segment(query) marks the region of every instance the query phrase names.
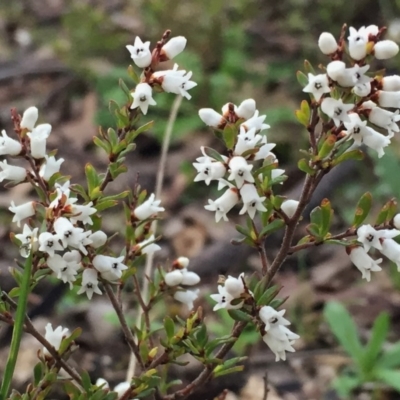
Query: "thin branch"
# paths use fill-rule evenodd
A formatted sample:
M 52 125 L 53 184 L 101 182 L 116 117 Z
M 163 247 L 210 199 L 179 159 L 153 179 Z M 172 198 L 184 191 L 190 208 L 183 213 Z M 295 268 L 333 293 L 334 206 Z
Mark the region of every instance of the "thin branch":
M 268 384 L 268 372 L 266 369 L 264 376 L 263 375 L 264 386 L 264 390 L 263 399 L 261 400 L 267 400 L 269 391 Z

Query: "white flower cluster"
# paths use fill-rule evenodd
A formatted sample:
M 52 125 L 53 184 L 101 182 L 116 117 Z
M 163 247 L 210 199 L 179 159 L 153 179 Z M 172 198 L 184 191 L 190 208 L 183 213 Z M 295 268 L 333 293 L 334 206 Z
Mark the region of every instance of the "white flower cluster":
M 400 230 L 396 229 L 387 229 L 377 230 L 370 225 L 363 225 L 357 229 L 357 239 L 363 246 L 350 246 L 346 248 L 350 258 L 354 265 L 359 269 L 362 274 L 362 278 L 366 279 L 369 283 L 371 279 L 371 272 L 381 271 L 383 269 L 378 265 L 383 261 L 382 257 L 376 260 L 369 256 L 368 251 L 372 248 L 376 249 L 383 255 L 393 262 L 396 263 L 398 271 L 400 272 L 400 245 L 393 239 L 400 235 Z M 400 214 L 397 214 L 394 219 L 395 228 L 400 228 Z
M 230 103 L 223 106 L 221 115 L 211 108 L 199 109 L 199 115 L 204 123 L 216 129 L 222 129 L 229 123 L 240 123 L 233 151 L 230 157 L 222 156 L 219 160 L 208 154 L 205 149 L 201 148 L 203 156 L 198 158 L 193 164 L 197 171 L 194 181 L 204 181 L 208 186 L 213 179 L 219 182 L 218 189 L 227 188 L 222 196 L 215 200 L 208 200 L 208 204 L 204 208 L 214 212 L 217 223 L 222 219 L 228 220 L 227 214 L 241 199 L 243 206 L 239 214 L 247 213 L 253 219 L 257 211 L 265 212 L 267 210 L 264 204 L 266 197 L 259 194 L 256 185 L 256 179 L 261 180 L 261 176 L 255 177 L 251 174 L 256 160 L 270 161 L 271 164 L 277 162 L 277 157 L 270 151 L 275 147 L 275 143 L 268 143 L 266 135 L 260 133 L 270 126 L 264 123 L 266 115 L 260 116 L 253 99 L 246 99 L 238 107 Z M 284 170 L 276 168 L 271 171 L 271 178 L 274 179 L 284 174 Z
M 161 87 L 163 91 L 184 96 L 188 99 L 191 99 L 191 95 L 187 92 L 198 84 L 191 81 L 192 71 L 178 70 L 178 64 L 174 65 L 173 69 L 153 72 L 153 68 L 161 61 L 171 60 L 183 51 L 186 45 L 187 40 L 182 35 L 171 39 L 160 48 L 156 47 L 151 53 L 150 48 L 150 41 L 143 43 L 139 37 L 136 37 L 134 44 L 126 46 L 135 64 L 140 68 L 145 69 L 141 81 L 136 87 L 134 92 L 132 92 L 133 102 L 130 108 L 135 109 L 139 107 L 143 114 L 147 114 L 149 105 L 156 105 L 152 92 L 152 86 Z
M 189 311 L 193 309 L 193 305 L 194 301 L 198 298 L 199 289 L 193 290 L 189 290 L 180 286 L 194 286 L 200 282 L 200 277 L 194 272 L 186 270 L 189 264 L 189 259 L 185 257 L 180 257 L 174 261 L 172 265 L 172 270 L 166 273 L 164 279 L 166 285 L 173 288 L 177 289 L 174 294 L 174 299 L 186 305 Z
M 118 398 L 122 397 L 127 390 L 131 387 L 130 383 L 126 381 L 120 383 L 114 387 L 113 392 L 117 392 Z M 102 378 L 98 378 L 95 385 L 104 389 L 109 389 L 109 384 L 106 380 Z M 134 400 L 139 400 L 137 399 L 131 399 Z
M 316 75 L 308 73 L 308 83 L 302 91 L 312 94 L 316 101 L 321 101 L 321 110 L 332 119 L 336 127 L 342 127 L 347 139 L 354 139 L 354 147 L 363 144 L 377 152 L 379 158 L 384 155 L 384 148 L 389 145 L 395 132 L 400 132 L 397 123 L 400 119 L 399 111 L 400 105 L 400 76 L 396 75 L 384 77 L 378 75 L 373 78 L 367 75 L 370 66 L 368 63 L 371 55 L 380 60 L 392 58 L 399 52 L 398 44 L 390 40 L 380 40 L 381 31 L 375 24 L 357 30 L 351 26 L 347 46 L 350 58 L 352 59 L 350 68 L 340 59 L 341 49 L 332 34 L 325 32 L 321 34 L 318 43 L 319 47 L 324 54 L 329 55 L 334 60 L 327 65 L 326 73 Z M 336 98 L 332 90 L 335 85 L 345 89 L 349 87 L 356 97 L 356 101 L 345 103 L 342 98 Z M 387 131 L 387 135 L 383 135 L 375 129 L 376 127 Z M 395 111 L 387 110 L 385 108 L 395 109 Z M 325 97 L 328 93 L 331 97 Z
M 290 331 L 286 326 L 291 324 L 288 320 L 283 317 L 285 310 L 277 311 L 269 306 L 263 306 L 259 311 L 259 317 L 265 326 L 264 329 L 263 340 L 276 355 L 276 361 L 282 360 L 286 359 L 285 351 L 294 352 L 293 344 L 295 339 L 299 339 L 299 336 Z M 210 296 L 217 303 L 213 309 L 215 311 L 221 309 L 239 309 L 243 307 L 246 298 L 252 298 L 253 293 L 247 289 L 244 279 L 244 272 L 237 278 L 228 275 L 223 285 L 218 285 L 218 294 L 214 294 Z

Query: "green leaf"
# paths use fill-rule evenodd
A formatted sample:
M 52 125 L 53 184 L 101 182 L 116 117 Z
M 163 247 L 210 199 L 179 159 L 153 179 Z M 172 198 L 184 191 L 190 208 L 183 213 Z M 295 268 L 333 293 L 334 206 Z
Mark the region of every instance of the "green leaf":
M 131 100 L 131 96 L 132 97 L 130 89 L 127 86 L 123 80 L 123 79 L 120 78 L 119 81 L 119 85 L 120 87 L 127 97 L 128 100 Z
M 228 313 L 232 319 L 236 320 L 234 321 L 248 322 L 252 321 L 252 317 L 248 314 L 238 309 L 230 309 L 232 310 L 228 310 Z
M 380 380 L 398 391 L 400 391 L 400 371 L 388 369 L 379 369 L 375 372 L 375 376 L 380 379 Z
M 36 364 L 33 371 L 34 379 L 34 384 L 37 385 L 38 385 L 43 376 L 43 366 L 42 362 L 40 362 Z
M 263 238 L 271 233 L 280 229 L 284 226 L 285 226 L 285 222 L 281 219 L 276 219 L 263 228 L 259 235 L 260 238 Z
M 167 336 L 169 340 L 174 336 L 175 329 L 175 325 L 173 320 L 168 315 L 164 320 L 164 328 Z
M 89 197 L 92 198 L 92 194 L 95 189 L 95 188 L 99 186 L 100 180 L 98 175 L 95 169 L 92 164 L 88 163 L 85 166 L 85 173 L 87 182 Z
M 329 232 L 333 215 L 333 209 L 332 209 L 330 201 L 327 199 L 323 199 L 321 203 L 321 218 L 322 216 L 320 232 L 321 236 L 325 238 L 326 236 Z
M 138 135 L 151 129 L 154 125 L 154 121 L 149 121 L 140 127 L 135 130 L 130 131 L 126 136 L 126 139 L 128 143 L 131 143 Z
M 98 212 L 102 211 L 106 209 L 111 208 L 118 204 L 118 202 L 117 200 L 101 199 L 100 201 L 96 203 L 95 207 Z
M 362 224 L 367 217 L 371 209 L 372 205 L 372 196 L 370 192 L 365 192 L 367 193 L 363 194 L 357 204 L 353 221 L 352 225 L 357 228 Z
M 304 68 L 306 73 L 308 74 L 309 73 L 313 73 L 311 74 L 316 75 L 315 71 L 313 67 L 309 61 L 308 60 L 304 60 Z
M 300 110 L 296 110 L 295 113 L 297 119 L 300 123 L 306 127 L 307 127 L 309 123 L 309 119 L 306 114 L 305 114 Z
M 334 388 L 340 396 L 344 397 L 348 397 L 352 392 L 362 384 L 362 381 L 360 376 L 353 376 L 346 375 L 338 377 L 334 380 L 333 385 Z
M 330 133 L 323 143 L 321 148 L 318 154 L 318 156 L 321 160 L 325 158 L 330 155 L 331 152 L 334 147 L 337 140 L 336 136 Z
M 362 364 L 363 371 L 367 373 L 371 371 L 374 367 L 376 363 L 378 357 L 382 349 L 389 330 L 389 315 L 386 313 L 381 313 L 375 320 L 372 328 L 371 335 L 370 339 L 365 347 L 365 351 Z
M 352 150 L 344 153 L 338 157 L 335 158 L 332 162 L 332 166 L 336 166 L 342 162 L 346 161 L 347 160 L 354 160 L 359 161 L 363 159 L 364 158 L 364 154 L 361 150 L 357 149 L 356 150 Z
M 388 349 L 389 350 L 384 351 L 383 355 L 379 358 L 378 363 L 379 366 L 381 366 L 385 369 L 393 368 L 398 367 L 400 366 L 400 342 L 398 342 Z
M 305 87 L 308 83 L 308 79 L 306 75 L 302 72 L 301 71 L 297 71 L 296 76 L 297 80 L 302 87 Z
M 356 363 L 361 364 L 362 362 L 363 348 L 359 339 L 356 326 L 350 315 L 344 306 L 337 302 L 329 302 L 325 307 L 324 312 L 324 316 L 330 327 L 330 328 L 346 352 L 353 358 Z
M 93 139 L 94 144 L 98 147 L 99 147 L 104 150 L 107 154 L 110 154 L 111 151 L 111 147 L 108 142 L 105 141 L 96 136 L 94 136 Z
M 273 299 L 277 296 L 281 289 L 276 286 L 271 286 L 273 287 L 268 288 L 258 299 L 256 298 L 257 305 L 260 306 L 269 305 Z
M 318 235 L 316 236 L 321 236 L 320 232 L 321 232 L 322 227 L 323 223 L 323 215 L 322 210 L 320 206 L 318 206 L 312 210 L 310 214 L 310 218 L 311 224 L 309 225 L 312 225 L 316 227 L 318 231 Z
M 298 164 L 298 168 L 302 171 L 312 176 L 313 175 L 315 175 L 316 171 L 310 166 L 308 161 L 307 160 L 303 158 L 304 159 L 299 160 Z
M 235 144 L 238 132 L 238 128 L 235 124 L 231 123 L 228 123 L 224 128 L 222 133 L 223 139 L 228 150 L 232 150 Z
M 394 199 L 389 200 L 382 208 L 380 211 L 376 220 L 376 224 L 378 225 L 391 220 L 394 216 L 396 214 L 397 208 L 397 203 L 396 199 L 392 198 Z
M 244 366 L 242 364 L 241 366 L 237 366 L 217 371 L 214 370 L 213 375 L 215 377 L 217 377 L 225 375 L 243 371 L 244 370 Z
M 131 65 L 130 64 L 127 70 L 129 77 L 133 80 L 135 84 L 138 84 L 140 80 L 140 79 L 135 70 L 133 66 Z
M 212 148 L 204 146 L 204 152 L 211 158 L 216 160 L 217 161 L 224 163 L 225 163 L 224 159 L 223 159 L 222 155 Z
M 91 380 L 89 375 L 87 371 L 83 371 L 81 374 L 82 385 L 84 389 L 88 392 L 90 392 L 91 388 Z

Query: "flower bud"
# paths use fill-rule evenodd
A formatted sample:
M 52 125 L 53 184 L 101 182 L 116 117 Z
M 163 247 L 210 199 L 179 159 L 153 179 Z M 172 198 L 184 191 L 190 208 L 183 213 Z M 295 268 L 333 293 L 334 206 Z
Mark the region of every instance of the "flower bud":
M 46 328 L 45 338 L 55 349 L 57 352 L 59 349 L 62 341 L 68 334 L 69 336 L 69 330 L 66 328 L 62 328 L 62 326 L 58 326 L 54 331 L 51 323 L 47 323 L 45 330 Z M 44 354 L 51 356 L 50 355 L 50 354 L 47 349 L 48 348 L 43 348 Z
M 391 76 L 387 76 L 383 77 L 382 82 L 381 80 L 382 85 L 382 89 L 385 91 L 400 91 L 400 76 L 398 75 L 393 75 Z
M 5 130 L 2 130 L 0 140 L 0 155 L 19 155 L 22 149 L 22 148 L 21 144 L 17 141 L 8 137 L 8 136 Z
M 189 259 L 186 257 L 179 257 L 173 262 L 174 266 L 176 266 L 180 269 L 183 269 L 188 267 L 189 263 Z
M 400 91 L 391 92 L 383 91 L 379 91 L 377 92 L 378 98 L 378 105 L 382 107 L 396 108 L 400 108 Z
M 10 211 L 15 214 L 12 220 L 12 222 L 16 222 L 19 227 L 20 225 L 20 221 L 24 219 L 32 216 L 35 215 L 35 202 L 31 201 L 20 205 L 18 206 L 15 205 L 14 201 L 11 201 L 11 205 L 9 208 Z
M 182 283 L 183 277 L 181 270 L 176 270 L 169 272 L 166 274 L 164 279 L 166 284 L 169 286 L 176 286 Z
M 227 276 L 229 277 L 225 280 L 224 286 L 225 290 L 234 298 L 239 298 L 240 296 L 244 291 L 244 285 L 242 279 L 243 274 L 241 274 L 238 279 L 231 276 Z
M 327 32 L 323 32 L 320 36 L 318 42 L 318 46 L 322 53 L 326 55 L 329 55 L 337 51 L 338 46 L 337 42 L 335 38 L 331 33 Z
M 162 48 L 161 53 L 167 55 L 168 59 L 172 59 L 183 51 L 186 45 L 187 41 L 186 37 L 180 36 L 176 36 L 178 37 L 171 38 Z
M 256 110 L 256 104 L 254 99 L 249 99 L 245 100 L 237 107 L 236 114 L 239 118 L 250 119 L 254 114 Z
M 218 113 L 214 110 L 210 108 L 203 108 L 199 110 L 199 116 L 204 123 L 209 126 L 213 127 L 217 127 L 223 123 L 225 122 L 225 120 L 222 115 Z
M 94 248 L 98 248 L 105 244 L 107 240 L 107 236 L 104 232 L 99 230 L 91 234 L 91 235 L 87 238 L 93 242 L 90 245 Z
M 35 107 L 29 107 L 23 114 L 23 115 L 20 126 L 29 130 L 32 130 L 38 118 L 38 109 Z
M 50 133 L 52 128 L 50 124 L 41 124 L 28 133 L 30 140 L 31 149 L 31 153 L 34 158 L 39 159 L 44 158 L 46 154 L 46 141 Z
M 400 229 L 400 213 L 398 214 L 396 214 L 393 220 L 393 223 L 396 229 Z
M 283 202 L 281 206 L 282 211 L 290 218 L 294 215 L 298 206 L 299 202 L 295 200 L 287 200 Z
M 374 54 L 377 59 L 382 60 L 388 59 L 393 57 L 396 56 L 399 51 L 399 46 L 394 42 L 390 40 L 384 40 L 375 44 L 374 49 Z
M 191 271 L 187 271 L 187 269 L 183 269 L 182 271 L 183 277 L 181 284 L 183 285 L 192 286 L 197 284 L 200 282 L 200 278 L 196 273 Z
M 345 72 L 346 66 L 344 62 L 340 61 L 331 61 L 327 66 L 327 73 L 330 78 L 335 81 L 336 81 L 341 78 Z
M 6 160 L 2 161 L 4 162 L 0 161 L 0 167 L 2 170 L 0 173 L 0 182 L 1 182 L 5 179 L 12 181 L 16 183 L 23 181 L 26 177 L 27 173 L 26 169 L 22 167 L 9 165 Z

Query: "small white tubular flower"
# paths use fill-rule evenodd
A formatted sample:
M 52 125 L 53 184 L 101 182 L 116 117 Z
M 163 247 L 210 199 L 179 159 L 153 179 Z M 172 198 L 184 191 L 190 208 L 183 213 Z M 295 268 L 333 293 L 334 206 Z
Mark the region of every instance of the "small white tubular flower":
M 94 269 L 85 269 L 82 274 L 82 285 L 81 287 L 77 293 L 78 294 L 86 293 L 87 296 L 89 300 L 92 298 L 94 292 L 100 295 L 102 294 L 102 293 L 98 286 L 98 272 Z
M 20 221 L 24 219 L 32 216 L 35 215 L 35 203 L 31 201 L 20 205 L 18 206 L 15 205 L 14 201 L 11 201 L 11 205 L 8 209 L 13 213 L 15 214 L 12 220 L 12 222 L 16 222 L 18 227 L 20 226 Z
M 45 253 L 49 254 L 50 257 L 54 257 L 55 253 L 55 251 L 60 251 L 64 249 L 62 245 L 60 243 L 60 237 L 49 232 L 42 232 L 39 236 L 38 241 L 39 239 L 39 251 L 45 252 Z
M 59 350 L 62 340 L 68 336 L 70 331 L 66 328 L 61 327 L 63 326 L 58 326 L 54 331 L 51 323 L 48 323 L 45 328 L 45 338 L 54 348 L 57 352 Z M 49 352 L 46 348 L 42 348 L 45 355 L 50 356 Z
M 92 208 L 93 202 L 89 202 L 88 204 L 83 205 L 79 205 L 73 204 L 71 208 L 71 213 L 73 214 L 70 218 L 71 222 L 75 223 L 79 221 L 80 221 L 84 224 L 87 224 L 92 225 L 93 221 L 91 217 L 90 216 L 96 213 L 97 209 L 93 207 Z
M 274 161 L 277 157 L 270 151 L 277 145 L 274 143 L 267 143 L 267 136 L 263 136 L 261 140 L 262 145 L 259 147 L 258 151 L 255 155 L 254 157 L 254 161 L 259 160 L 265 160 L 266 158 L 271 157 Z
M 195 289 L 197 290 L 193 290 L 177 291 L 174 295 L 174 299 L 186 305 L 189 311 L 193 309 L 194 305 L 194 301 L 198 298 L 199 289 Z
M 357 96 L 364 97 L 368 96 L 371 92 L 371 83 L 369 82 L 365 83 L 361 83 L 354 86 L 353 91 Z
M 118 257 L 117 258 L 108 256 L 100 255 L 96 255 L 93 259 L 92 263 L 95 269 L 100 273 L 102 278 L 110 281 L 114 281 L 120 279 L 122 275 L 122 271 L 123 271 L 129 268 L 121 262 L 124 260 L 124 256 Z
M 20 251 L 20 255 L 25 258 L 27 258 L 28 257 L 30 253 L 32 248 L 38 240 L 37 236 L 38 230 L 38 228 L 31 229 L 27 224 L 25 224 L 24 223 L 23 232 L 14 236 L 21 242 Z
M 161 202 L 161 200 L 155 200 L 155 195 L 153 192 L 147 200 L 137 207 L 135 208 L 134 213 L 135 217 L 139 220 L 144 220 L 159 212 L 162 212 L 166 210 L 164 208 L 159 206 Z
M 266 124 L 264 124 L 264 120 L 266 119 L 266 115 L 263 115 L 259 116 L 259 113 L 257 109 L 256 111 L 252 117 L 240 125 L 243 127 L 247 130 L 249 130 L 253 128 L 258 132 L 265 130 L 270 128 L 270 125 Z
M 194 182 L 205 181 L 206 185 L 209 185 L 212 180 L 218 180 L 224 177 L 226 170 L 226 166 L 222 162 L 216 161 L 207 156 L 203 157 L 200 157 L 196 160 L 200 162 L 194 162 L 193 165 L 198 173 L 194 179 Z
M 254 184 L 250 183 L 251 184 L 244 184 L 240 190 L 240 194 L 244 205 L 243 206 L 239 213 L 241 215 L 247 212 L 252 220 L 253 220 L 257 210 L 263 212 L 267 211 L 266 207 L 263 204 L 266 198 L 266 196 L 260 197 Z
M 210 108 L 201 108 L 198 113 L 201 120 L 208 126 L 217 128 L 218 127 L 226 122 L 225 118 L 220 114 L 214 110 Z
M 6 159 L 5 161 L 0 161 L 0 167 L 2 170 L 0 173 L 0 182 L 1 182 L 6 179 L 12 181 L 16 183 L 22 182 L 26 177 L 27 173 L 26 169 L 18 166 L 13 166 L 8 164 Z
M 337 77 L 337 81 L 340 86 L 345 87 L 351 87 L 355 85 L 359 85 L 370 82 L 373 79 L 365 75 L 370 67 L 369 65 L 362 66 L 360 67 L 357 63 L 351 68 L 346 68 L 341 75 Z
M 153 233 L 149 238 L 137 244 L 137 245 L 143 255 L 144 254 L 149 255 L 154 253 L 157 251 L 161 250 L 161 248 L 158 244 L 154 243 L 155 237 Z
M 321 104 L 321 108 L 324 113 L 333 119 L 334 122 L 337 127 L 340 126 L 341 122 L 349 122 L 350 120 L 348 114 L 348 112 L 354 108 L 354 104 L 347 104 L 343 103 L 342 99 L 337 100 L 332 98 L 324 98 Z
M 365 251 L 368 252 L 371 247 L 381 250 L 382 246 L 380 242 L 380 238 L 384 236 L 384 232 L 375 230 L 372 226 L 368 224 L 369 225 L 363 225 L 357 229 L 357 235 L 358 235 L 357 239 L 363 246 Z
M 275 355 L 277 361 L 286 359 L 285 351 L 294 352 L 295 350 L 292 346 L 295 340 L 299 338 L 299 336 L 288 329 L 286 325 L 290 325 L 289 321 L 283 317 L 285 310 L 277 311 L 269 306 L 265 306 L 260 309 L 259 316 L 265 325 L 265 335 L 263 336 L 263 340 Z
M 396 229 L 400 229 L 400 213 L 398 214 L 396 214 L 393 219 L 393 223 Z
M 299 202 L 295 200 L 286 200 L 282 203 L 281 208 L 281 210 L 290 218 L 292 218 L 296 211 L 298 206 Z
M 400 119 L 399 110 L 393 113 L 393 112 L 380 108 L 376 106 L 376 107 L 371 108 L 368 117 L 369 121 L 377 126 L 382 128 L 387 129 L 389 134 L 392 132 L 398 132 L 400 131 L 399 127 L 397 123 Z M 366 103 L 363 103 L 363 107 L 364 105 Z
M 316 101 L 319 101 L 323 94 L 331 92 L 330 91 L 329 82 L 328 78 L 326 74 L 313 75 L 312 73 L 309 73 L 308 76 L 309 83 L 303 88 L 303 92 L 310 93 L 313 95 Z
M 382 89 L 385 91 L 400 91 L 400 76 L 398 75 L 390 75 L 392 76 L 387 76 L 383 77 L 381 81 L 382 85 Z
M 232 295 L 228 293 L 224 286 L 220 285 L 218 285 L 218 294 L 214 294 L 210 295 L 210 298 L 216 302 L 218 303 L 214 305 L 213 311 L 216 311 L 220 309 L 239 309 L 243 306 L 244 302 L 244 301 L 239 302 L 236 304 L 231 304 L 231 302 L 236 299 L 232 296 Z
M 234 149 L 234 155 L 241 155 L 248 150 L 256 148 L 258 143 L 261 142 L 262 138 L 261 135 L 257 134 L 255 128 L 247 130 L 242 126 L 240 126 L 240 132 L 237 138 L 237 142 Z
M 134 92 L 131 93 L 133 97 L 134 101 L 132 102 L 131 109 L 135 109 L 139 107 L 142 113 L 145 115 L 147 114 L 149 105 L 156 105 L 156 103 L 152 96 L 152 89 L 150 85 L 146 83 L 139 83 L 136 87 Z
M 161 49 L 161 54 L 165 54 L 166 55 L 168 59 L 172 59 L 182 52 L 185 48 L 187 41 L 186 37 L 180 36 L 179 36 L 171 38 Z
M 400 272 L 400 246 L 397 242 L 390 238 L 382 238 L 381 241 L 382 247 L 380 251 L 383 255 L 396 264 L 398 272 Z
M 236 114 L 239 118 L 243 118 L 247 120 L 253 117 L 255 113 L 256 109 L 256 103 L 254 99 L 247 99 L 242 102 L 237 108 L 235 112 Z
M 331 33 L 327 32 L 324 32 L 320 34 L 318 41 L 318 46 L 322 53 L 326 55 L 329 55 L 337 51 L 338 46 L 337 42 L 335 38 Z
M 0 155 L 12 155 L 14 156 L 20 154 L 22 148 L 21 144 L 17 141 L 13 139 L 8 136 L 5 130 L 1 130 L 0 145 Z
M 216 212 L 215 217 L 217 223 L 222 219 L 228 221 L 227 213 L 239 202 L 239 197 L 238 192 L 236 188 L 228 188 L 223 195 L 214 201 L 210 199 L 208 201 L 209 204 L 204 207 L 207 210 Z
M 86 239 L 89 234 L 85 232 L 82 228 L 74 227 L 70 220 L 64 217 L 60 217 L 55 220 L 54 225 L 54 229 L 57 235 L 60 239 L 64 247 L 70 246 L 85 251 L 81 248 L 83 240 Z
M 107 241 L 107 234 L 100 230 L 98 231 L 97 231 L 88 236 L 88 238 L 91 242 L 90 246 L 94 248 L 98 248 L 104 245 Z
M 165 278 L 164 276 L 165 283 L 169 286 L 173 287 L 174 286 L 180 285 L 183 279 L 183 275 L 181 271 L 182 270 L 176 270 L 166 273 Z
M 30 131 L 33 129 L 37 121 L 38 117 L 38 109 L 35 107 L 29 107 L 29 108 L 25 110 L 22 117 L 20 126 L 29 130 Z
M 244 273 L 241 273 L 238 278 L 235 278 L 229 275 L 227 279 L 226 279 L 224 283 L 224 287 L 225 291 L 235 299 L 240 298 L 241 295 L 245 292 L 245 288 L 243 280 L 244 278 Z
M 378 158 L 380 158 L 385 154 L 384 149 L 384 148 L 388 146 L 391 142 L 390 138 L 392 137 L 391 135 L 387 136 L 385 136 L 381 134 L 373 129 L 369 127 L 367 127 L 368 134 L 364 136 L 363 137 L 363 143 L 370 148 L 375 150 L 378 154 Z
M 235 180 L 236 185 L 239 189 L 246 181 L 250 183 L 254 182 L 254 178 L 251 173 L 253 166 L 252 164 L 248 164 L 245 158 L 240 156 L 234 156 L 229 162 L 229 170 L 230 174 L 227 180 Z
M 44 158 L 46 154 L 46 142 L 51 132 L 52 128 L 50 124 L 41 124 L 37 126 L 31 131 L 27 133 L 30 139 L 31 154 L 34 158 L 39 159 Z
M 394 41 L 390 40 L 385 40 L 377 42 L 374 46 L 374 54 L 377 59 L 382 60 L 388 59 L 393 57 L 396 56 L 399 51 L 399 47 Z
M 56 254 L 52 257 L 48 257 L 46 261 L 49 268 L 53 271 L 57 278 L 61 280 L 65 283 L 69 283 L 71 290 L 73 286 L 73 282 L 76 280 L 76 276 L 81 266 L 79 263 L 73 261 L 68 262 L 68 257 L 62 257 L 58 254 Z
M 345 72 L 346 66 L 344 62 L 340 61 L 336 60 L 338 61 L 333 61 L 328 64 L 327 67 L 327 74 L 332 80 L 337 81 Z
M 145 42 L 143 43 L 141 39 L 137 36 L 134 41 L 134 45 L 127 45 L 126 47 L 130 54 L 132 59 L 136 65 L 140 68 L 144 68 L 148 67 L 151 63 L 152 57 L 150 49 L 150 41 Z
M 377 92 L 378 98 L 378 105 L 381 107 L 396 108 L 400 108 L 400 91 L 379 91 Z
M 161 79 L 161 86 L 165 92 L 177 94 L 181 95 L 189 100 L 191 99 L 191 95 L 187 91 L 198 85 L 195 82 L 190 80 L 192 73 L 191 71 L 187 72 L 183 70 L 178 71 L 178 66 L 176 63 L 173 70 L 159 71 L 154 73 L 153 76 Z
M 362 278 L 367 280 L 369 282 L 371 279 L 371 272 L 381 271 L 382 269 L 378 264 L 382 263 L 382 258 L 375 260 L 370 257 L 367 253 L 363 247 L 356 247 L 351 249 L 345 248 L 349 255 L 349 257 L 352 262 L 359 270 L 362 274 Z
M 368 33 L 365 28 L 366 27 L 361 27 L 358 31 L 354 28 L 350 26 L 349 31 L 350 35 L 348 37 L 348 49 L 351 57 L 355 60 L 360 60 L 366 57 L 367 53 Z
M 189 271 L 185 268 L 181 270 L 182 276 L 183 277 L 181 283 L 183 285 L 192 286 L 197 284 L 200 282 L 200 278 L 199 275 L 192 271 Z
M 39 172 L 41 177 L 46 181 L 48 181 L 54 174 L 59 172 L 60 170 L 61 165 L 64 161 L 63 157 L 57 160 L 54 156 L 49 157 L 48 155 L 45 155 L 46 162 L 42 165 Z

